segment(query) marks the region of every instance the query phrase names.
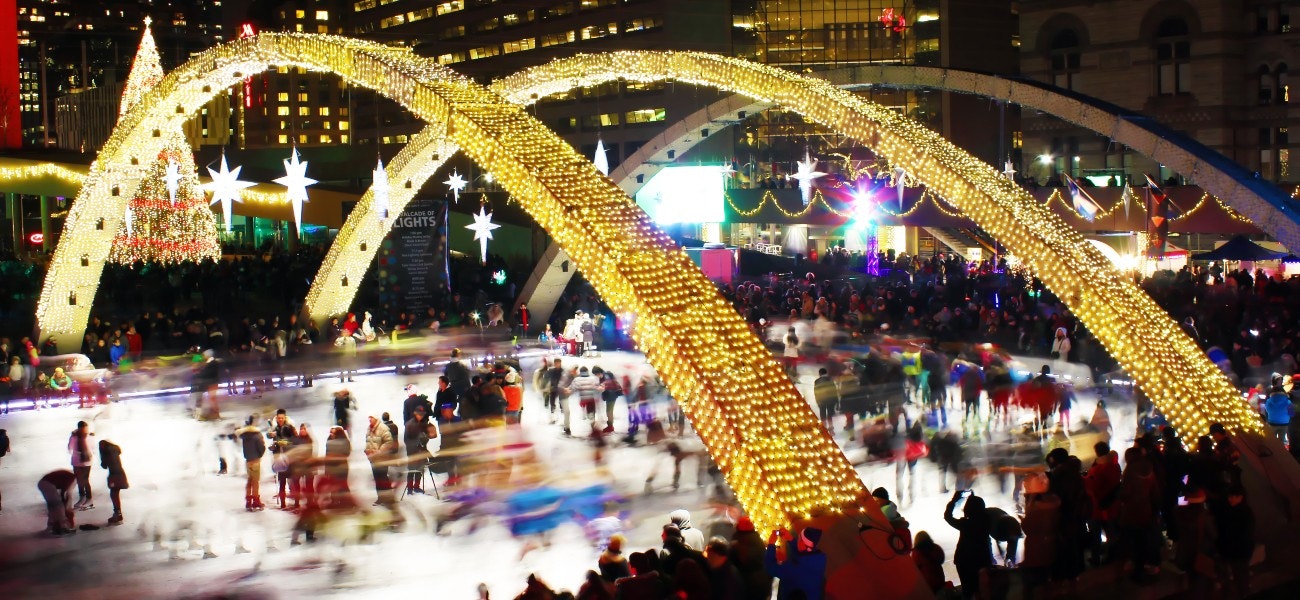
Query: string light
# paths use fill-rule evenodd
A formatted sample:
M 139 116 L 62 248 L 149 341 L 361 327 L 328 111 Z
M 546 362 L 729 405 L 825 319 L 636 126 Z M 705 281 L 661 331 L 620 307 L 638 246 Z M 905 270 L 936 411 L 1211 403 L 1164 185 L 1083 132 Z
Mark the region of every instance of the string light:
M 104 148 L 67 220 L 65 241 L 56 252 L 37 312 L 43 329 L 79 337 L 90 309 L 70 303 L 82 282 L 97 286 L 99 267 L 79 267 L 83 252 L 102 252 L 103 240 L 82 236 L 98 217 L 120 218 L 121 199 L 113 200 L 112 186 L 136 184 L 142 175 L 130 167 L 131 156 L 153 155 L 160 144 L 149 133 L 198 109 L 212 94 L 274 64 L 335 72 L 351 83 L 376 90 L 399 101 L 419 119 L 445 125 L 445 139 L 427 139 L 428 148 L 459 148 L 497 179 L 570 256 L 616 314 L 636 313 L 635 339 L 690 419 L 758 528 L 768 531 L 815 512 L 860 506 L 871 519 L 881 518 L 875 504 L 859 502 L 866 491 L 859 477 L 768 350 L 685 254 L 613 183 L 599 175 L 592 163 L 522 110 L 529 97 L 502 97 L 443 67 L 403 49 L 334 36 L 294 34 L 263 34 L 214 48 L 168 75 L 129 112 Z M 621 78 L 642 83 L 667 79 L 719 88 L 781 105 L 854 139 L 865 140 L 882 156 L 959 209 L 1018 255 L 1083 321 L 1174 424 L 1186 432 L 1205 432 L 1213 419 L 1239 430 L 1259 430 L 1259 421 L 1227 381 L 1171 319 L 1131 282 L 1125 280 L 1072 228 L 1004 176 L 917 123 L 830 84 L 771 67 L 704 53 L 664 52 L 619 52 L 577 56 L 516 74 L 493 87 L 528 91 L 538 97 Z M 337 267 L 351 270 L 355 249 L 330 250 Z M 446 157 L 412 161 L 421 169 Z M 400 214 L 404 205 L 394 196 L 392 209 Z

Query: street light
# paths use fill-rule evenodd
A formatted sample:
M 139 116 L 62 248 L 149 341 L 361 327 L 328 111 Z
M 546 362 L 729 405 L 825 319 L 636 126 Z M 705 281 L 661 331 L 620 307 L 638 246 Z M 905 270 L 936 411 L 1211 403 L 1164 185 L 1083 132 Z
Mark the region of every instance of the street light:
M 1045 165 L 1050 165 L 1052 162 L 1054 157 L 1050 154 L 1042 154 L 1037 157 L 1040 164 Z

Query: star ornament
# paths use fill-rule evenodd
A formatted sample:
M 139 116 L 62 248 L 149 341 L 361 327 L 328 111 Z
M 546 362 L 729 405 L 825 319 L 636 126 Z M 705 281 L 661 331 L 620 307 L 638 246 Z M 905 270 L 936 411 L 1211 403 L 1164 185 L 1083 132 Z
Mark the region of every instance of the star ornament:
M 379 160 L 376 168 L 372 173 L 372 191 L 374 211 L 380 220 L 387 219 L 389 211 L 389 180 L 381 158 Z
M 596 169 L 603 175 L 608 176 L 610 168 L 607 153 L 602 140 L 598 138 L 598 142 L 594 153 L 593 162 Z
M 797 161 L 797 172 L 789 177 L 798 180 L 801 192 L 804 206 L 810 204 L 812 193 L 812 181 L 826 175 L 826 173 L 817 171 L 815 169 L 817 161 L 811 159 L 810 155 L 806 152 L 804 161 Z
M 238 180 L 242 167 L 238 166 L 231 170 L 229 170 L 224 152 L 221 157 L 219 171 L 214 171 L 211 167 L 207 167 L 212 182 L 203 185 L 202 190 L 212 192 L 212 205 L 220 201 L 225 224 L 225 232 L 230 233 L 232 225 L 232 202 L 241 202 L 240 191 L 254 185 L 254 182 Z
M 295 146 L 290 159 L 283 160 L 286 175 L 273 181 L 287 187 L 286 198 L 292 203 L 296 227 L 301 233 L 301 220 L 302 206 L 308 199 L 306 188 L 318 181 L 304 176 L 309 162 L 301 162 L 299 154 Z
M 176 204 L 176 196 L 179 190 L 179 185 L 181 177 L 179 170 L 179 165 L 169 159 L 167 163 L 164 178 L 165 185 L 168 192 L 170 202 L 174 205 Z
M 500 227 L 500 225 L 491 223 L 492 213 L 486 213 L 484 207 L 480 205 L 480 210 L 477 215 L 472 215 L 474 220 L 473 224 L 465 226 L 468 229 L 475 232 L 474 239 L 479 242 L 481 253 L 481 262 L 486 264 L 486 250 L 488 242 L 493 236 L 492 231 Z
M 460 193 L 464 190 L 468 183 L 458 172 L 454 170 L 452 175 L 443 183 L 446 185 L 453 191 L 455 201 L 458 202 Z

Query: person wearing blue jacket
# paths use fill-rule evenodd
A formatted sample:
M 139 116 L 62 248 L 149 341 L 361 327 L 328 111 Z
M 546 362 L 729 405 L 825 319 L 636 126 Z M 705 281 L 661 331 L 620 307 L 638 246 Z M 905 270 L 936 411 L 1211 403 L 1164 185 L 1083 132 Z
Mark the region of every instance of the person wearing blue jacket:
M 1278 389 L 1266 399 L 1264 408 L 1266 419 L 1270 429 L 1275 437 L 1283 443 L 1287 443 L 1287 434 L 1294 409 L 1289 397 L 1284 391 Z
M 778 531 L 771 534 L 764 559 L 764 566 L 769 575 L 779 579 L 777 600 L 787 600 L 795 596 L 796 592 L 801 592 L 807 600 L 821 600 L 824 595 L 826 576 L 827 556 L 817 547 L 823 533 L 820 529 L 808 527 L 799 532 L 797 543 L 790 545 L 788 532 Z M 778 559 L 777 536 L 786 537 L 787 543 L 783 559 Z

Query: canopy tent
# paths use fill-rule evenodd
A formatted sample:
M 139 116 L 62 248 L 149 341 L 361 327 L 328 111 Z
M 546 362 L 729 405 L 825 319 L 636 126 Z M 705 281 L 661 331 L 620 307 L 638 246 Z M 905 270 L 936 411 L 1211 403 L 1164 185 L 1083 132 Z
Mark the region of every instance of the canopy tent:
M 1224 244 L 1211 251 L 1192 255 L 1192 260 L 1254 261 L 1276 260 L 1284 257 L 1285 253 L 1272 251 L 1253 243 L 1242 234 L 1234 237 Z

